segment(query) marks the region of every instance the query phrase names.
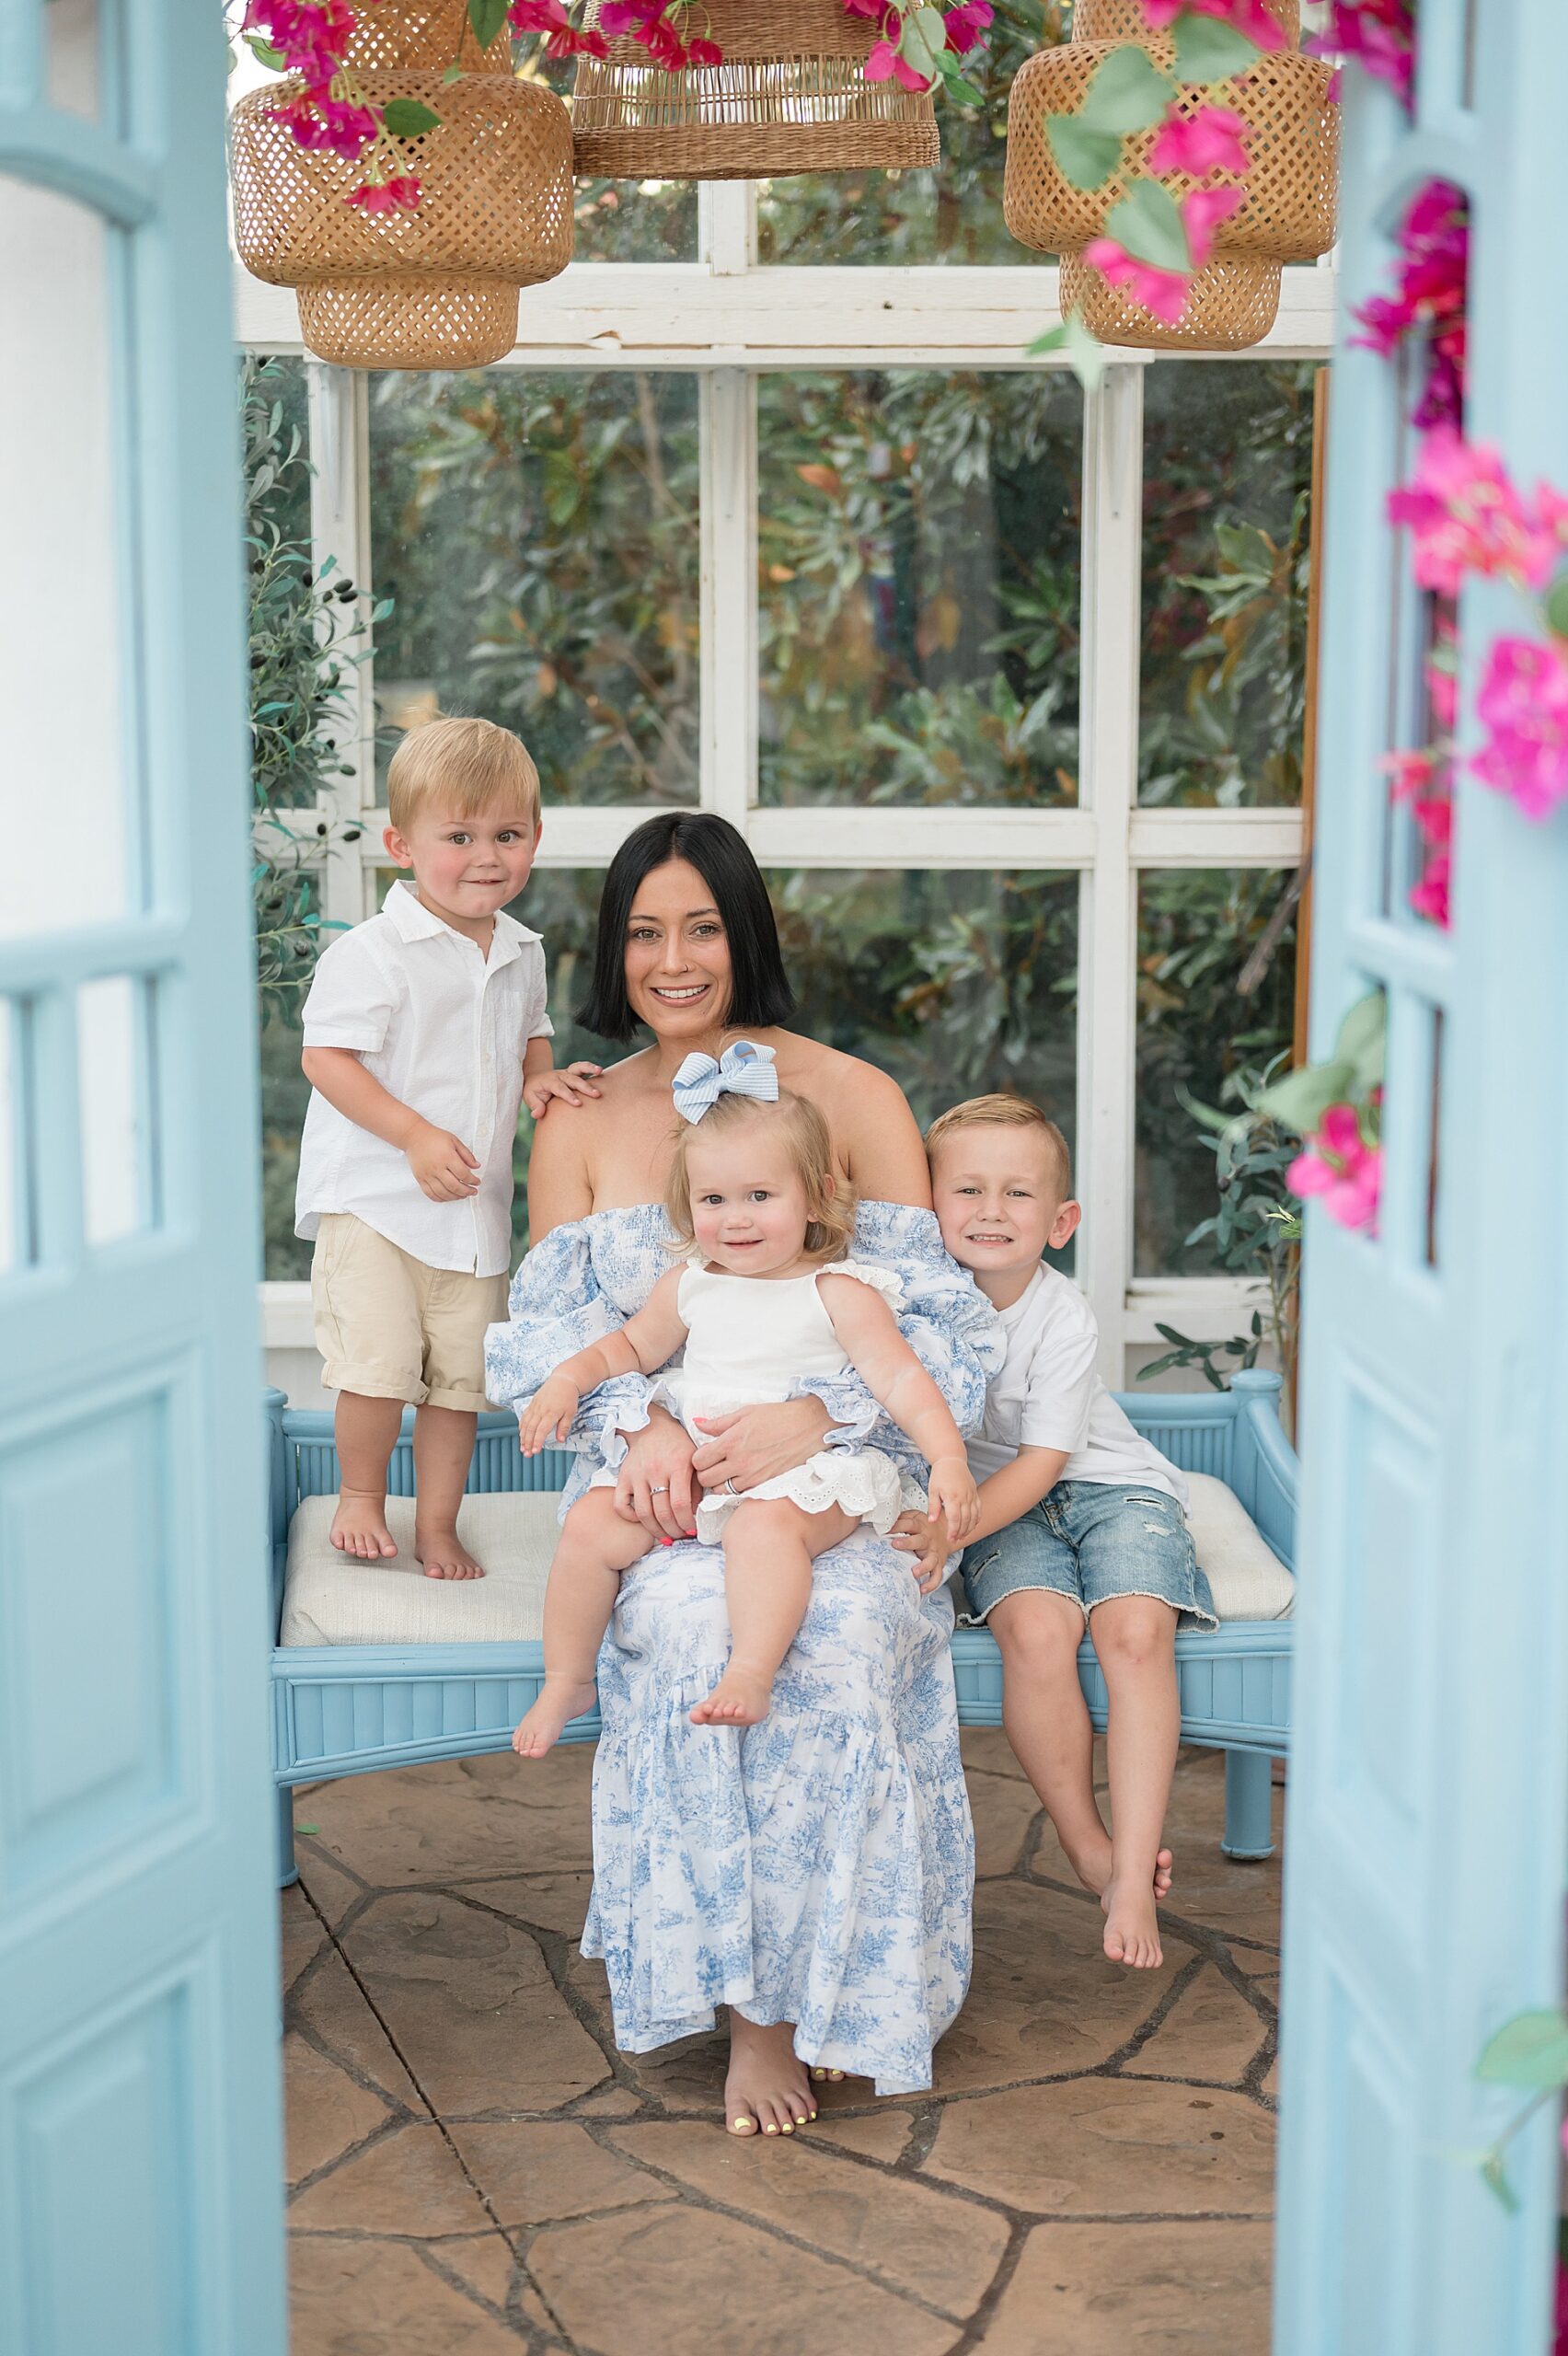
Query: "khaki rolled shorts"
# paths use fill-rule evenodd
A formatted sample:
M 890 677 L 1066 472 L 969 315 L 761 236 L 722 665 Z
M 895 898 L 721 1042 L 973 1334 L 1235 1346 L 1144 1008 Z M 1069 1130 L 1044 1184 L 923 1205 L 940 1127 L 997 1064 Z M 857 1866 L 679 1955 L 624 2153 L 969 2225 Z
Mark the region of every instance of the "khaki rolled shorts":
M 474 1413 L 484 1408 L 484 1338 L 487 1327 L 506 1318 L 509 1279 L 429 1267 L 352 1214 L 326 1214 L 319 1220 L 311 1273 L 315 1338 L 324 1361 L 323 1382 L 329 1389 Z

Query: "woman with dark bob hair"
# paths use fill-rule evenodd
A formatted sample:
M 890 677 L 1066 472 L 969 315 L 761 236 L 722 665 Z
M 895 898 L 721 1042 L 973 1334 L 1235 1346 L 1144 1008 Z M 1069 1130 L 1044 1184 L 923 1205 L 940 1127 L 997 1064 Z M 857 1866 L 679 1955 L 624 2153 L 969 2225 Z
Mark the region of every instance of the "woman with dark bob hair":
M 729 1484 L 737 1494 L 797 1467 L 825 1446 L 867 1440 L 899 1464 L 908 1503 L 924 1503 L 923 1465 L 856 1376 L 801 1384 L 796 1397 L 711 1419 L 699 1447 L 637 1375 L 605 1382 L 584 1400 L 569 1443 L 580 1452 L 562 1512 L 602 1465 L 616 1470 L 617 1507 L 647 1530 L 651 1553 L 625 1579 L 597 1671 L 603 1731 L 594 1785 L 594 1889 L 582 1946 L 606 1963 L 618 2044 L 638 2052 L 713 2027 L 719 2005 L 731 2015 L 726 2118 L 734 2133 L 789 2133 L 816 2114 L 808 2073 L 870 2076 L 880 2094 L 906 2095 L 929 2086 L 931 2050 L 964 1999 L 970 1958 L 973 1840 L 959 1753 L 946 1588 L 922 1598 L 905 1553 L 867 1528 L 815 1560 L 811 1604 L 763 1722 L 742 1730 L 692 1725 L 688 1713 L 721 1676 L 730 1651 L 721 1550 L 695 1543 L 694 1496 Z M 676 1126 L 671 1082 L 693 1052 L 718 1058 L 743 1038 L 773 1049 L 779 1085 L 815 1103 L 829 1126 L 838 1183 L 858 1204 L 853 1254 L 892 1269 L 903 1285 L 899 1323 L 965 1429 L 977 1425 L 999 1335 L 989 1306 L 940 1246 L 918 1129 L 897 1084 L 870 1065 L 781 1027 L 794 1005 L 762 875 L 740 834 L 716 814 L 651 818 L 622 845 L 606 874 L 585 1023 L 619 1042 L 645 1025 L 651 1042 L 605 1071 L 596 1101 L 552 1110 L 536 1134 L 528 1184 L 532 1248 L 513 1282 L 509 1323 L 490 1329 L 488 1392 L 517 1409 L 560 1363 L 640 1308 L 670 1261 L 662 1196 Z

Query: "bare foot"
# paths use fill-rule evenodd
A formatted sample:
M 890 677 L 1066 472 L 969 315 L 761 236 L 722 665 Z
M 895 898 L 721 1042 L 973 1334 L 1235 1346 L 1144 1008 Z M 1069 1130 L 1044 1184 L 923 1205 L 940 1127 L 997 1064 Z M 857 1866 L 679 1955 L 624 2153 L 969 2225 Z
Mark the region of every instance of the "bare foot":
M 698 1725 L 750 1726 L 767 1716 L 771 1704 L 772 1682 L 769 1677 L 731 1664 L 710 1694 L 696 1704 L 689 1713 L 691 1722 Z
M 810 2090 L 806 2070 L 793 2051 L 791 2023 L 762 2027 L 731 2008 L 731 2059 L 725 2085 L 725 2117 L 729 2131 L 736 2136 L 790 2134 L 816 2117 L 817 2104 Z
M 395 1557 L 398 1550 L 386 1521 L 384 1495 L 341 1489 L 329 1534 L 330 1543 L 352 1557 L 369 1562 Z
M 1107 1885 L 1101 1900 L 1106 1918 L 1102 1946 L 1108 1958 L 1133 1969 L 1157 1969 L 1163 1961 L 1152 1888 L 1147 1881 L 1125 1892 L 1113 1877 Z
M 515 1728 L 511 1746 L 519 1756 L 533 1758 L 543 1756 L 559 1739 L 567 1723 L 593 1707 L 597 1689 L 594 1680 L 581 1681 L 554 1678 L 547 1674 L 541 1693 Z
M 459 1541 L 455 1528 L 449 1527 L 426 1531 L 416 1523 L 414 1551 L 428 1578 L 467 1580 L 485 1576 L 484 1571 Z
M 1077 1877 L 1084 1887 L 1102 1897 L 1112 1878 L 1112 1843 L 1108 1833 L 1099 1839 L 1076 1850 L 1064 1842 L 1063 1846 Z M 1173 1879 L 1173 1854 L 1169 1849 L 1163 1848 L 1157 1853 L 1152 1888 L 1155 1901 L 1162 1901 L 1168 1897 Z

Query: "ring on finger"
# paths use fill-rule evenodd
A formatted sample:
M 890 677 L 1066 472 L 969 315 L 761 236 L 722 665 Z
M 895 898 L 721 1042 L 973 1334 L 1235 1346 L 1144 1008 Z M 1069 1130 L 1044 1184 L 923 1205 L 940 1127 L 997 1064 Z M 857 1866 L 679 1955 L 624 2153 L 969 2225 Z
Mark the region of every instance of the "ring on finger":
M 722 1485 L 726 1493 L 732 1496 L 739 1496 L 741 1493 L 738 1490 L 732 1478 L 728 1478 Z
M 650 1495 L 655 1495 L 667 1494 L 669 1484 L 655 1484 L 651 1485 Z

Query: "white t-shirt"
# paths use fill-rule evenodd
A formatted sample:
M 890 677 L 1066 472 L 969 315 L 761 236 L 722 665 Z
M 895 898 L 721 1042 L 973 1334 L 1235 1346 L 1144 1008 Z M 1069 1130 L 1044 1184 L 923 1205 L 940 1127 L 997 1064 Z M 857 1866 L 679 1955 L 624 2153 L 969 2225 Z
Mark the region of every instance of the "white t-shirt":
M 545 960 L 538 934 L 498 912 L 488 959 L 476 943 L 426 909 L 408 883 L 397 883 L 378 915 L 334 939 L 322 953 L 303 1011 L 304 1045 L 352 1050 L 391 1095 L 466 1144 L 481 1164 L 478 1193 L 459 1202 L 434 1202 L 422 1194 L 401 1149 L 353 1124 L 313 1090 L 303 1133 L 296 1198 L 296 1234 L 311 1240 L 326 1213 L 350 1212 L 428 1266 L 489 1276 L 510 1268 L 513 1151 L 522 1090 L 524 1055 L 531 1038 L 550 1035 Z
M 1186 1508 L 1187 1489 L 1179 1471 L 1138 1434 L 1094 1370 L 1099 1332 L 1089 1303 L 1070 1279 L 1043 1263 L 1020 1299 L 998 1313 L 1008 1347 L 1004 1364 L 988 1384 L 981 1432 L 966 1445 L 971 1469 L 979 1483 L 1012 1462 L 1022 1446 L 1067 1450 L 1062 1480 L 1148 1486 L 1170 1495 Z

